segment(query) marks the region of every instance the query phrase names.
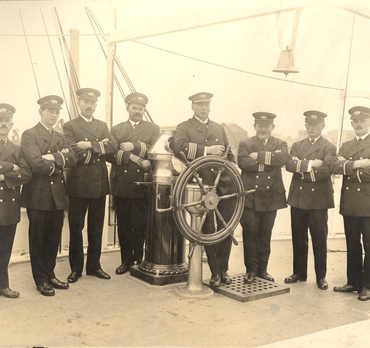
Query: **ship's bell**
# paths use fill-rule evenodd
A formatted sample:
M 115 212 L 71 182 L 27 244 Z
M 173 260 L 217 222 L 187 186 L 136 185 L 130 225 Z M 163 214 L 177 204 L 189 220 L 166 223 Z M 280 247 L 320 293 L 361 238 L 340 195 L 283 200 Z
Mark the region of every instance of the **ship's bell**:
M 286 76 L 290 73 L 299 73 L 299 70 L 295 67 L 294 62 L 294 55 L 292 50 L 287 49 L 282 51 L 281 51 L 278 63 L 276 67 L 271 71 L 276 72 L 281 72 L 285 74 Z

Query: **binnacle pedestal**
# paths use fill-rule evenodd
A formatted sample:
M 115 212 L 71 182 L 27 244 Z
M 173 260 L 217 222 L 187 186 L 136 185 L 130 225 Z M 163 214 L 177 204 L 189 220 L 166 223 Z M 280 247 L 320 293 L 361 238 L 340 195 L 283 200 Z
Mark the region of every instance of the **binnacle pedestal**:
M 174 184 L 177 178 L 171 167 L 171 159 L 173 155 L 172 151 L 167 146 L 169 136 L 174 134 L 170 131 L 162 131 L 161 136 L 148 152 L 148 157 L 152 162 L 151 182 L 141 183 L 147 185 L 149 200 L 148 221 L 146 234 L 145 251 L 144 259 L 141 264 L 130 268 L 130 274 L 153 285 L 163 285 L 181 282 L 185 282 L 188 275 L 188 269 L 185 260 L 185 249 L 186 241 L 180 232 L 174 220 L 171 203 L 171 195 Z
M 189 259 L 189 272 L 186 286 L 178 288 L 177 293 L 180 297 L 187 298 L 196 298 L 200 299 L 207 298 L 213 295 L 213 290 L 203 285 L 202 280 L 202 246 L 191 242 L 190 246 Z M 186 207 L 186 210 L 190 213 L 191 221 L 191 228 L 196 231 L 199 229 L 203 213 L 207 209 L 200 205 Z M 201 201 L 202 197 L 202 189 L 196 184 L 188 184 L 185 189 L 185 203 Z

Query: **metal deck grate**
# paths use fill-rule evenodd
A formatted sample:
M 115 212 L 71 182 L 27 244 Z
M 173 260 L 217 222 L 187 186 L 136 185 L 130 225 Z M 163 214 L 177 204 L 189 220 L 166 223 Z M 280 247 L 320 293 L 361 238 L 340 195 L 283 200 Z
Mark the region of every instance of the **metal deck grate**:
M 290 292 L 290 287 L 284 286 L 256 277 L 256 281 L 252 284 L 248 284 L 244 283 L 244 274 L 240 274 L 232 276 L 233 284 L 227 285 L 222 283 L 220 287 L 213 287 L 209 286 L 209 280 L 203 283 L 212 288 L 216 292 L 241 302 L 247 302 L 278 295 Z

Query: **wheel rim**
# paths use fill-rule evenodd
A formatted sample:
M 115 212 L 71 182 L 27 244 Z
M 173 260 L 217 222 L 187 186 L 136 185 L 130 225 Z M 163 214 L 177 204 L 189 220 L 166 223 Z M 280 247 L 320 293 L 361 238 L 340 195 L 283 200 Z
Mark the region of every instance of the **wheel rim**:
M 225 239 L 230 235 L 232 236 L 233 232 L 240 220 L 244 207 L 244 189 L 242 181 L 238 171 L 233 163 L 222 157 L 210 155 L 196 159 L 180 174 L 174 186 L 172 195 L 174 219 L 181 233 L 191 242 L 200 245 L 210 245 L 218 243 Z M 215 227 L 215 232 L 208 234 L 202 233 L 202 229 L 206 216 L 213 212 L 217 217 L 221 228 Z M 225 200 L 235 202 L 235 208 L 230 217 L 226 221 L 218 209 L 219 203 Z M 188 208 L 193 209 L 197 209 L 202 217 L 198 228 L 194 229 L 189 223 L 188 214 Z M 195 185 L 197 191 L 201 191 L 199 195 L 200 199 L 190 202 L 186 202 L 188 185 Z M 221 174 L 225 178 L 229 178 L 232 192 L 223 195 L 219 189 Z M 209 171 L 213 168 L 213 182 L 203 183 L 196 179 L 199 172 Z M 195 180 L 196 184 L 189 184 L 191 180 Z

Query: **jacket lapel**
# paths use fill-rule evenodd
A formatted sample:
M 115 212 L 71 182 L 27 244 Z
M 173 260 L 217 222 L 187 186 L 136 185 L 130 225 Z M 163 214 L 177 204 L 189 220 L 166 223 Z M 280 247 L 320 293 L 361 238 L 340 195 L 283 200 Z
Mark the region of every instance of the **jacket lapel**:
M 94 119 L 92 120 L 90 124 L 85 121 L 80 115 L 78 118 L 79 125 L 86 131 L 91 134 L 96 138 L 100 137 L 99 136 L 98 131 L 99 126 L 98 122 Z
M 193 126 L 196 131 L 204 133 L 207 133 L 207 126 L 204 124 L 203 124 L 193 117 L 190 121 L 191 125 Z
M 256 136 L 253 136 L 252 139 L 253 144 L 252 148 L 252 152 L 264 151 L 267 150 L 260 139 Z M 266 148 L 268 144 L 270 147 L 272 144 L 270 143 L 269 145 L 270 138 L 269 140 L 266 144 Z
M 127 126 L 130 127 L 131 131 L 129 131 L 129 135 L 128 136 L 127 141 L 131 140 L 133 138 L 137 138 L 139 134 L 143 133 L 144 131 L 144 123 L 142 120 L 134 129 L 132 126 L 130 122 L 128 120 L 129 125 Z M 128 129 L 130 128 L 125 128 Z
M 306 155 L 305 153 L 304 158 L 309 156 L 311 154 L 317 151 L 322 145 L 322 144 L 324 141 L 322 137 L 322 136 L 313 144 L 310 143 L 309 138 L 305 139 L 304 144 L 304 145 L 307 150 L 306 151 Z
M 53 148 L 59 141 L 61 137 L 59 133 L 57 131 L 54 131 L 53 130 L 50 144 L 50 148 Z
M 370 146 L 370 137 L 368 136 L 358 144 L 356 138 L 355 138 L 350 142 L 348 150 L 348 156 L 351 157 L 355 154 Z
M 1 160 L 6 160 L 10 157 L 11 157 L 14 152 L 15 152 L 15 148 L 13 144 L 13 143 L 10 142 L 9 139 L 8 139 L 4 152 L 1 157 Z
M 38 123 L 36 127 L 37 131 L 45 141 L 46 143 L 50 144 L 51 142 L 52 134 L 40 123 Z

